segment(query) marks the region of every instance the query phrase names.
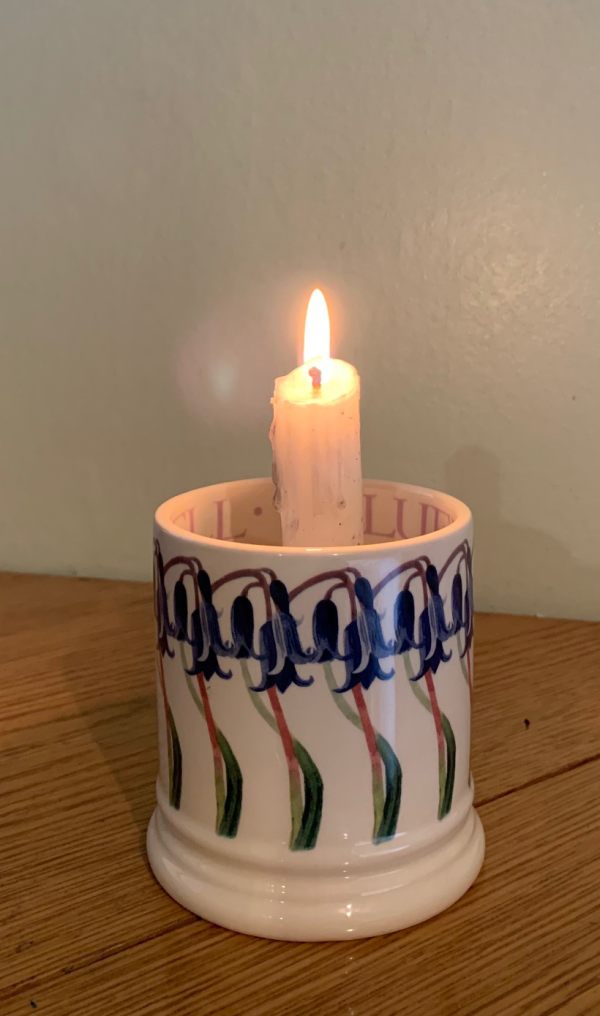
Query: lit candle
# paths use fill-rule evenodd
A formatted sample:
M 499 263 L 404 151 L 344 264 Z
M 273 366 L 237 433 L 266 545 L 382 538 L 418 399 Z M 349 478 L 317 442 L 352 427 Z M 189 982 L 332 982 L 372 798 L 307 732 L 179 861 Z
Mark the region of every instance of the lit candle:
M 329 547 L 362 543 L 362 485 L 360 443 L 360 378 L 355 368 L 346 362 L 330 358 L 330 331 L 328 309 L 322 291 L 315 289 L 309 301 L 305 325 L 303 365 L 275 381 L 271 435 L 276 508 L 280 512 L 283 545 Z

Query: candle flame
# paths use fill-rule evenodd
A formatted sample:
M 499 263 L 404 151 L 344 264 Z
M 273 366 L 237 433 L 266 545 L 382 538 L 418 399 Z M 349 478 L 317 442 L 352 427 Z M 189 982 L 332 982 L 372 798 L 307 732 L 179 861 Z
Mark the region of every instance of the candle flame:
M 308 303 L 306 315 L 304 337 L 304 363 L 317 359 L 330 359 L 330 325 L 328 309 L 324 295 L 320 289 L 316 288 L 312 293 Z

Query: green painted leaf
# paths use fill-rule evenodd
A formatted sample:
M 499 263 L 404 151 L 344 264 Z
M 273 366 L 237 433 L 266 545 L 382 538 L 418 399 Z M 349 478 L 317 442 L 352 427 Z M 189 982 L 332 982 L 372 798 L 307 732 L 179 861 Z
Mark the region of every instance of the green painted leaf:
M 377 734 L 377 747 L 384 764 L 386 784 L 386 795 L 382 819 L 375 838 L 375 842 L 382 842 L 394 836 L 396 832 L 401 800 L 402 778 L 402 770 L 398 759 L 390 744 L 381 734 Z
M 456 759 L 456 742 L 452 727 L 446 715 L 442 714 L 441 719 L 443 732 L 446 744 L 446 777 L 443 795 L 440 804 L 439 818 L 442 818 L 449 813 L 452 803 L 455 777 Z
M 226 836 L 232 838 L 236 836 L 240 820 L 243 792 L 243 779 L 241 770 L 236 758 L 225 736 L 221 731 L 217 729 L 217 741 L 225 763 L 227 788 L 222 819 L 217 830 L 219 835 Z
M 322 813 L 324 789 L 323 782 L 319 771 L 311 756 L 301 743 L 294 738 L 293 745 L 295 754 L 303 774 L 304 782 L 304 805 L 300 830 L 295 840 L 291 846 L 293 850 L 304 850 L 313 849 L 317 841 Z
M 182 752 L 179 738 L 173 716 L 169 708 L 167 719 L 169 751 L 170 784 L 169 789 L 169 803 L 176 809 L 180 808 L 182 788 Z

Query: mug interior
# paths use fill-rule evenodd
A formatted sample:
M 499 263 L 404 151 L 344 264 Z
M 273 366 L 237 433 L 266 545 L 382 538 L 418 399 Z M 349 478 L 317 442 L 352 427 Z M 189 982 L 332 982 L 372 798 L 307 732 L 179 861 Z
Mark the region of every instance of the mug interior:
M 186 492 L 167 501 L 156 511 L 157 524 L 175 535 L 194 535 L 204 540 L 227 541 L 242 545 L 282 547 L 280 518 L 273 504 L 273 484 L 270 478 L 227 482 Z M 390 481 L 366 481 L 363 485 L 364 546 L 370 546 L 420 538 L 464 524 L 470 517 L 469 509 L 461 502 L 445 493 Z M 298 552 L 298 548 L 282 548 Z

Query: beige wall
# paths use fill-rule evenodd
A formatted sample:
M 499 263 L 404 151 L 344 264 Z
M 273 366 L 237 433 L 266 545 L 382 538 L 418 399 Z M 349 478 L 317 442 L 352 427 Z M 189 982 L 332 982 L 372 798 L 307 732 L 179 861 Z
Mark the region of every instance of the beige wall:
M 14 569 L 141 577 L 149 574 L 151 517 L 154 504 L 180 489 L 230 477 L 268 472 L 267 428 L 272 377 L 292 366 L 300 303 L 314 281 L 336 296 L 337 353 L 355 362 L 363 374 L 364 472 L 446 488 L 469 501 L 476 513 L 479 607 L 600 618 L 600 404 L 600 5 L 593 0 L 413 0 L 4 0 L 0 6 L 0 264 L 2 472 L 0 565 Z

